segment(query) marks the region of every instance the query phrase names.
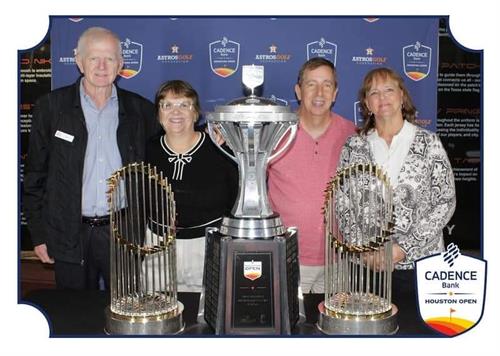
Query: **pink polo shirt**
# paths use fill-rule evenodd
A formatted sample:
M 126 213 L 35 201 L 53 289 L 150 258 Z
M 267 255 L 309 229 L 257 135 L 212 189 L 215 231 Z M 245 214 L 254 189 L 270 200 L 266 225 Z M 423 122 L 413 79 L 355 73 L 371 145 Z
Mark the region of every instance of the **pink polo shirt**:
M 299 125 L 295 139 L 286 152 L 270 163 L 268 170 L 268 190 L 270 201 L 274 211 L 280 214 L 283 222 L 286 227 L 294 226 L 298 228 L 299 254 L 300 265 L 317 266 L 324 265 L 324 223 L 322 210 L 324 203 L 324 191 L 329 180 L 335 174 L 341 150 L 348 136 L 355 134 L 355 124 L 331 112 L 332 121 L 325 133 L 315 140 Z

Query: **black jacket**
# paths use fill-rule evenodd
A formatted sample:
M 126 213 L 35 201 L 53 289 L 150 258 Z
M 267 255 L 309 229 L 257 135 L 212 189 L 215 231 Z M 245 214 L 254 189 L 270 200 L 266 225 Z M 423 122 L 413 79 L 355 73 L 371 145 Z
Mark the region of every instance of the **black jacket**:
M 35 105 L 27 159 L 25 168 L 23 206 L 32 240 L 34 245 L 47 243 L 49 255 L 60 261 L 79 263 L 82 257 L 82 251 L 79 230 L 81 226 L 82 182 L 84 160 L 88 135 L 80 100 L 80 79 L 75 84 L 55 90 L 39 99 Z M 117 130 L 117 142 L 123 165 L 145 159 L 145 145 L 148 138 L 161 129 L 155 118 L 154 106 L 150 101 L 134 93 L 117 88 L 119 108 L 119 122 Z M 75 137 L 72 142 L 55 137 L 57 130 Z

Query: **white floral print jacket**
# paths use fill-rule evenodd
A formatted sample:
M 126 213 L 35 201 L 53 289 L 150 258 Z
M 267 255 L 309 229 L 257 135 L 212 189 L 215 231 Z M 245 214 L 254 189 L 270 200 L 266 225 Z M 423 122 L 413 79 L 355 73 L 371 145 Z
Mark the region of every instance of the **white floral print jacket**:
M 454 213 L 456 202 L 454 179 L 453 171 L 446 153 L 438 136 L 425 129 L 417 127 L 414 138 L 399 174 L 397 183 L 393 185 L 393 196 L 395 231 L 394 239 L 406 254 L 406 258 L 395 266 L 396 269 L 414 269 L 414 260 L 440 252 L 444 250 L 443 229 Z M 355 135 L 348 138 L 342 150 L 338 167 L 339 170 L 354 163 L 374 163 L 373 154 L 365 135 Z

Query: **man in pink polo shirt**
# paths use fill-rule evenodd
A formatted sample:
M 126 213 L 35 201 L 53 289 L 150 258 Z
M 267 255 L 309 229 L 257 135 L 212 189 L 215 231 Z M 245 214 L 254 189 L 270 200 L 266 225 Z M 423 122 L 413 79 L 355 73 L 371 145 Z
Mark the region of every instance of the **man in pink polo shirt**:
M 298 227 L 301 288 L 303 293 L 324 293 L 324 276 L 325 246 L 323 212 L 324 194 L 328 180 L 335 174 L 341 149 L 347 137 L 355 133 L 355 124 L 330 111 L 338 91 L 335 67 L 331 62 L 323 58 L 313 58 L 306 62 L 300 70 L 295 90 L 300 105 L 298 109 L 299 125 L 296 138 L 287 151 L 271 163 L 268 170 L 268 188 L 270 201 L 274 210 L 279 213 L 285 226 L 293 226 Z

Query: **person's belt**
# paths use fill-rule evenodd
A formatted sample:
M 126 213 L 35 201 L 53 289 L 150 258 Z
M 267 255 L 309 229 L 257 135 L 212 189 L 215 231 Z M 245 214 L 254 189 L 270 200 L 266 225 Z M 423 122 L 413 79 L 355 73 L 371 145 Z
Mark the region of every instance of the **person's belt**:
M 82 223 L 90 225 L 92 227 L 109 225 L 110 221 L 110 217 L 111 216 L 108 215 L 104 216 L 96 216 L 92 217 L 82 216 Z

